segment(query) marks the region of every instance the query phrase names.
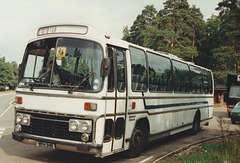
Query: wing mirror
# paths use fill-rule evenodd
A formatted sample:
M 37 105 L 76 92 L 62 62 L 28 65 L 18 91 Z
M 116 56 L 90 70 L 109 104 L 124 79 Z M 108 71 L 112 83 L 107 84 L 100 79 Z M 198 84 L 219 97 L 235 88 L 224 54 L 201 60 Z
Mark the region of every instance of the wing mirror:
M 108 76 L 110 74 L 111 68 L 111 62 L 109 58 L 105 58 L 102 60 L 101 69 L 101 76 L 104 77 Z

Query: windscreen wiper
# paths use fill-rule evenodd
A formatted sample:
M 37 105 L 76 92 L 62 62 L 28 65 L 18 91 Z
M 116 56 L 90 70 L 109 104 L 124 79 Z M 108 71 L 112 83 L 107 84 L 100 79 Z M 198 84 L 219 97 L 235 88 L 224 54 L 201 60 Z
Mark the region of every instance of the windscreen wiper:
M 93 70 L 92 72 L 89 72 L 87 76 L 84 78 L 83 79 L 76 87 L 72 86 L 70 90 L 69 89 L 68 93 L 71 94 L 79 88 L 83 86 L 80 86 L 89 78 L 94 74 Z
M 32 92 L 33 90 L 33 89 L 35 86 L 48 87 L 50 86 L 46 83 L 41 82 L 39 79 L 33 79 L 34 82 L 32 84 L 28 84 L 31 86 L 30 89 Z
M 32 91 L 33 91 L 33 87 L 35 87 L 35 83 L 37 82 L 37 79 L 33 78 L 32 79 L 34 82 L 32 84 L 28 84 L 31 86 L 30 89 Z

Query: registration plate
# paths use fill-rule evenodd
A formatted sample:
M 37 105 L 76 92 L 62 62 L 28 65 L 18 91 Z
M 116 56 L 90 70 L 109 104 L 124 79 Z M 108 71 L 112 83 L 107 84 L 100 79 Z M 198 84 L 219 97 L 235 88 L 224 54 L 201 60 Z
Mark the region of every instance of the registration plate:
M 51 143 L 41 142 L 37 141 L 36 144 L 36 146 L 42 147 L 46 147 L 54 149 L 56 148 L 55 144 Z

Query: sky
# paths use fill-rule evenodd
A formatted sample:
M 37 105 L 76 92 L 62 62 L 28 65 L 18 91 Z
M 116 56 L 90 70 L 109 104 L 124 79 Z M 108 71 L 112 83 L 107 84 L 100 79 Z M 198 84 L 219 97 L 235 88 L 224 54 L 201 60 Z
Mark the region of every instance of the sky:
M 28 42 L 33 34 L 34 30 L 43 25 L 68 23 L 80 24 L 82 23 L 91 25 L 109 35 L 121 39 L 122 37 L 122 31 L 125 26 L 131 27 L 136 18 L 142 11 L 146 5 L 151 5 L 153 4 L 157 11 L 163 9 L 163 3 L 167 0 L 0 0 L 0 58 L 4 56 L 7 62 L 17 61 L 17 63 L 21 63 L 25 48 Z M 217 15 L 218 13 L 215 9 L 222 0 L 188 0 L 190 6 L 194 5 L 202 11 L 205 21 L 213 14 Z

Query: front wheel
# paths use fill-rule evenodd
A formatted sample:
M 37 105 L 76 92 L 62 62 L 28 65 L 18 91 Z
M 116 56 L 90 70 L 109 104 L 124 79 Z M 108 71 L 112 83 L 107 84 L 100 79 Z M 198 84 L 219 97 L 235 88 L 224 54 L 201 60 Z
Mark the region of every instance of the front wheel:
M 129 148 L 127 152 L 128 156 L 131 157 L 136 157 L 140 155 L 146 147 L 147 145 L 147 127 L 146 129 L 145 125 L 140 126 L 142 127 L 138 126 L 134 128 L 136 129 L 133 130 L 132 136 L 130 142 Z

